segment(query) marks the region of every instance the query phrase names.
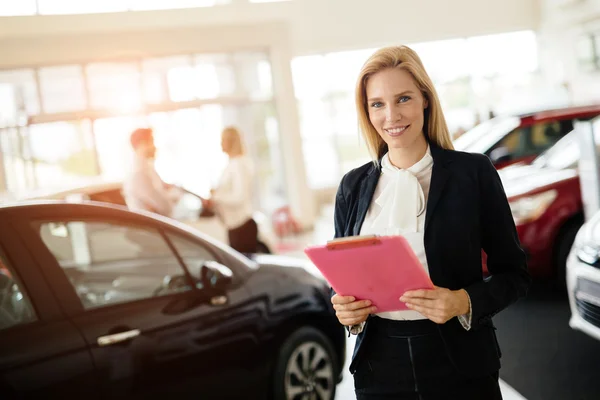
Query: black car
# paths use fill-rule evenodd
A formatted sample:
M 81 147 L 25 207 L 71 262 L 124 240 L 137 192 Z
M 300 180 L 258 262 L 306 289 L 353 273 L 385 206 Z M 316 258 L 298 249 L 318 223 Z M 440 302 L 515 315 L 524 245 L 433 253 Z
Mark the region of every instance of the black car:
M 184 398 L 205 399 L 237 398 L 250 399 L 333 399 L 345 356 L 345 335 L 331 307 L 328 287 L 324 280 L 303 268 L 300 260 L 264 255 L 250 259 L 182 224 L 153 214 L 133 213 L 122 208 L 98 203 L 74 204 L 59 202 L 34 203 L 0 207 L 0 398 L 115 399 Z

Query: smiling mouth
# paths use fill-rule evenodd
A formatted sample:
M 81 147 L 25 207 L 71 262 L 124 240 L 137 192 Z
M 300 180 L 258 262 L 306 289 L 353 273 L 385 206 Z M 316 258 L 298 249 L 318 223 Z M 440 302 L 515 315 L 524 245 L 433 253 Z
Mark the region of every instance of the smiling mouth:
M 402 135 L 410 125 L 406 125 L 406 126 L 390 128 L 388 129 L 384 129 L 389 136 L 396 137 Z

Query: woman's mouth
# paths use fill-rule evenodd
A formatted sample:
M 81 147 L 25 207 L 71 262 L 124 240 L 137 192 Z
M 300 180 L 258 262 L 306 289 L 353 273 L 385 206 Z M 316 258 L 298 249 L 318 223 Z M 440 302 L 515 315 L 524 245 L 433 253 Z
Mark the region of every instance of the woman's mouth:
M 391 128 L 385 129 L 384 128 L 385 131 L 388 135 L 393 137 L 397 137 L 403 134 L 410 125 L 405 125 L 407 126 L 399 126 Z

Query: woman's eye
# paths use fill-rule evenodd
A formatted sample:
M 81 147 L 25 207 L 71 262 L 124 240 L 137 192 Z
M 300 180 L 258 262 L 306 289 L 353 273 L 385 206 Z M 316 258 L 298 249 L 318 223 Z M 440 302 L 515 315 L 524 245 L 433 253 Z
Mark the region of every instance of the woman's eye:
M 383 104 L 384 103 L 378 102 L 373 102 L 371 105 L 371 107 L 376 108 L 380 108 Z
M 398 100 L 399 103 L 403 103 L 411 99 L 410 98 L 409 96 L 401 96 Z

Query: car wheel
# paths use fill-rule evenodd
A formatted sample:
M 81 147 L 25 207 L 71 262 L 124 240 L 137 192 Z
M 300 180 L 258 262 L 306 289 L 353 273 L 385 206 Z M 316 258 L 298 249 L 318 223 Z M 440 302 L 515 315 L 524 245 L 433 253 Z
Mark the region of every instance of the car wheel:
M 555 285 L 558 290 L 566 290 L 566 264 L 568 257 L 576 236 L 583 223 L 583 218 L 577 217 L 566 223 L 559 237 L 554 260 L 555 264 Z
M 311 327 L 304 327 L 297 330 L 288 337 L 281 346 L 275 365 L 274 376 L 274 400 L 333 400 L 335 396 L 338 369 L 336 356 L 330 341 L 326 336 L 316 329 Z
M 256 252 L 260 254 L 272 254 L 272 253 L 268 247 L 267 246 L 267 245 L 262 242 L 258 241 L 257 243 Z

